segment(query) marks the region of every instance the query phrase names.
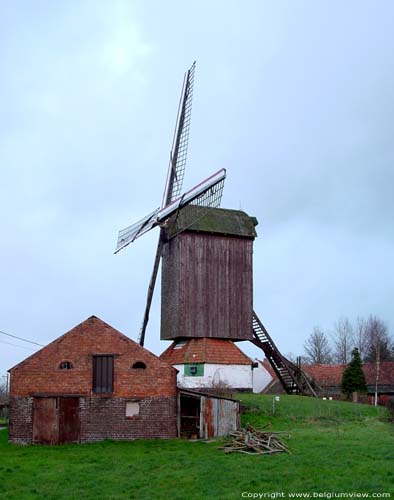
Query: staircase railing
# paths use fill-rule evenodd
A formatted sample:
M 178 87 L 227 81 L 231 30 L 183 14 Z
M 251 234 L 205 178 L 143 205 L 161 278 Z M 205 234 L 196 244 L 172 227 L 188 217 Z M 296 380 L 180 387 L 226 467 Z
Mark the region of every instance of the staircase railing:
M 311 395 L 317 398 L 317 393 L 320 389 L 306 373 L 299 367 L 287 359 L 282 355 L 255 312 L 253 312 L 253 343 L 264 351 L 266 357 L 270 363 L 283 387 L 288 394 L 298 394 Z

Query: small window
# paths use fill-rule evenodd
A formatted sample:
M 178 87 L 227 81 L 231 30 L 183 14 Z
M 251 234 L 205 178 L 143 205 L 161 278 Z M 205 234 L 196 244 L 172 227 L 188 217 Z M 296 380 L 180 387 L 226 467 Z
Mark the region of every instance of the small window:
M 204 365 L 205 364 L 202 363 L 198 364 L 185 364 L 184 367 L 184 376 L 191 376 L 193 377 L 204 376 Z
M 132 369 L 146 369 L 146 365 L 145 363 L 141 361 L 139 361 L 135 362 L 132 366 Z
M 69 370 L 73 368 L 73 364 L 69 361 L 62 361 L 59 366 L 59 369 L 64 370 Z
M 97 355 L 93 357 L 93 393 L 113 393 L 114 360 L 114 355 Z
M 140 406 L 138 402 L 126 402 L 126 417 L 131 417 L 139 415 Z
M 181 340 L 177 342 L 173 349 L 181 349 L 184 345 L 185 347 L 186 341 L 186 340 Z

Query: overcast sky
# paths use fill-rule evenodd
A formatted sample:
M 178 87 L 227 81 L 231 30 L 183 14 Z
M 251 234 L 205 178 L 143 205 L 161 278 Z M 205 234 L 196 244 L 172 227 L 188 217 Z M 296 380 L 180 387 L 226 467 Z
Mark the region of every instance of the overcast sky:
M 241 208 L 259 220 L 254 250 L 254 307 L 283 353 L 301 354 L 303 343 L 316 324 L 329 333 L 339 316 L 358 317 L 376 313 L 386 321 L 392 334 L 394 325 L 393 131 L 394 101 L 394 4 L 390 1 L 178 1 L 0 1 L 0 205 L 1 211 L 0 330 L 45 344 L 94 314 L 134 339 L 138 337 L 158 234 L 155 230 L 114 256 L 117 231 L 160 205 L 183 74 L 196 58 L 197 64 L 189 154 L 184 187 L 189 188 L 221 167 L 228 169 L 222 208 Z M 32 346 L 0 334 L 0 375 L 35 350 Z M 158 355 L 169 344 L 159 341 L 160 293 L 157 287 L 145 345 Z M 248 354 L 263 356 L 253 347 L 242 344 Z

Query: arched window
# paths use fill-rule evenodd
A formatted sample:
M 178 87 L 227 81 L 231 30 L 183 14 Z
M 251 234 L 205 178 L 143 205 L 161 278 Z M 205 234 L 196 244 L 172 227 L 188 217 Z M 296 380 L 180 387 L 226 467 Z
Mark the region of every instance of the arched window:
M 132 369 L 146 369 L 146 365 L 145 363 L 141 361 L 139 361 L 135 362 L 132 366 Z
M 59 369 L 64 370 L 68 370 L 73 368 L 73 364 L 69 361 L 62 361 L 59 366 Z

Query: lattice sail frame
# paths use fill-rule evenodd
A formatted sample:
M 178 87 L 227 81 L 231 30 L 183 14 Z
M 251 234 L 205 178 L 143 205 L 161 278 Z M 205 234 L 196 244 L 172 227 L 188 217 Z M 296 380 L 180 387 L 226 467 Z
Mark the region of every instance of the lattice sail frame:
M 198 221 L 205 216 L 210 209 L 219 207 L 222 199 L 224 184 L 224 178 L 222 180 L 210 188 L 205 192 L 201 194 L 191 202 L 179 210 L 172 219 L 169 220 L 167 229 L 171 239 L 181 232 L 189 228 Z
M 186 164 L 191 121 L 192 103 L 194 84 L 196 62 L 195 60 L 191 67 L 187 72 L 185 76 L 177 117 L 172 146 L 165 190 L 163 195 L 162 208 L 175 200 L 181 195 Z
M 189 204 L 194 204 L 196 214 L 192 223 L 205 214 L 200 210 L 216 206 L 220 203 L 226 173 L 226 169 L 221 169 L 202 182 L 162 209 L 158 208 L 144 218 L 120 231 L 118 237 L 117 246 L 114 253 L 116 253 L 156 226 L 165 226 L 167 221 L 172 215 L 181 213 Z
M 137 222 L 119 231 L 118 236 L 117 245 L 116 249 L 114 253 L 117 253 L 126 246 L 131 243 L 137 238 L 147 232 L 151 229 L 156 225 L 156 217 L 160 210 L 159 207 L 152 212 Z

